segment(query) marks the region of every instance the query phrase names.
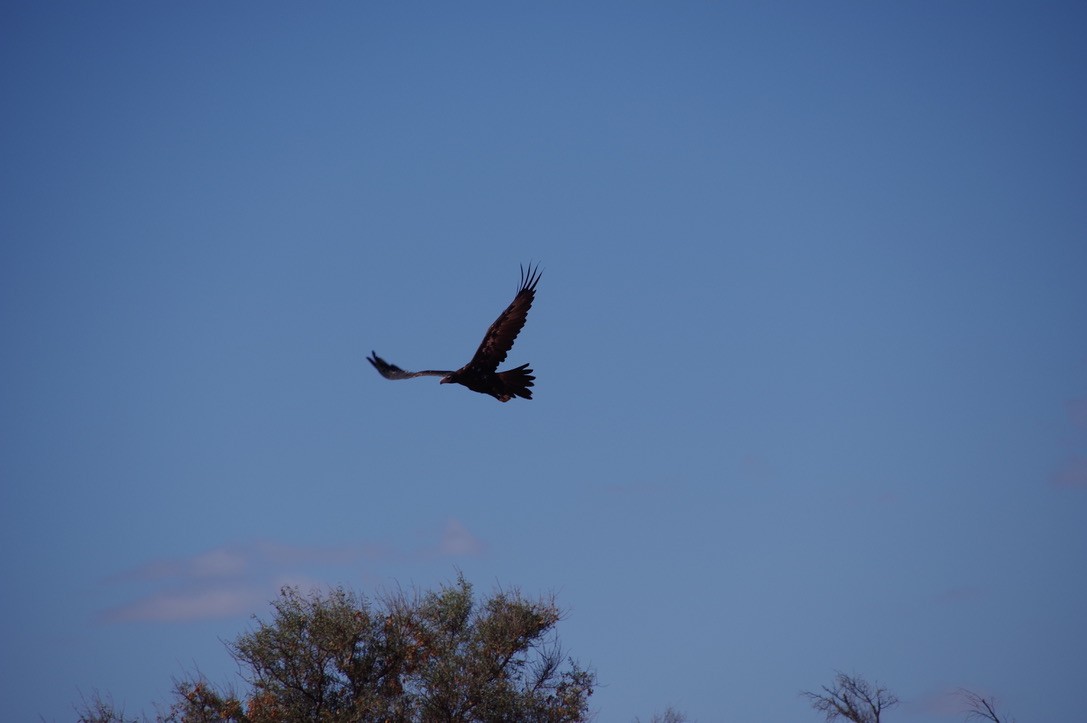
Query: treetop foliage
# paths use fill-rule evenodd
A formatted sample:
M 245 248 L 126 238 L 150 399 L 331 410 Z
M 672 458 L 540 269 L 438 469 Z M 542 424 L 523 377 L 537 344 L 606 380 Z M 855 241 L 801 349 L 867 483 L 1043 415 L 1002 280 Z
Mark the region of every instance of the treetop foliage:
M 461 575 L 455 583 L 418 597 L 399 593 L 382 598 L 377 604 L 341 588 L 305 595 L 295 588 L 283 588 L 270 621 L 262 621 L 227 646 L 240 665 L 249 691 L 245 696 L 212 686 L 202 678 L 178 681 L 171 709 L 156 718 L 163 723 L 279 723 L 285 721 L 324 721 L 328 723 L 526 721 L 558 723 L 585 721 L 596 675 L 563 658 L 553 630 L 562 616 L 553 599 L 527 600 L 517 591 L 499 591 L 481 603 L 474 599 L 471 586 Z M 83 713 L 81 720 L 90 723 L 124 722 L 124 718 L 96 702 L 97 708 Z

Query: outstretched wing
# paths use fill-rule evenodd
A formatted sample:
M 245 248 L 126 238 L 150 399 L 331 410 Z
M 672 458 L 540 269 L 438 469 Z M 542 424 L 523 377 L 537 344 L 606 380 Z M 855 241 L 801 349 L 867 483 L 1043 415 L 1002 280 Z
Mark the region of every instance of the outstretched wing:
M 483 372 L 494 373 L 500 363 L 504 361 L 526 320 L 528 312 L 534 300 L 535 289 L 540 277 L 539 265 L 534 269 L 530 263 L 527 270 L 521 266 L 521 284 L 514 299 L 492 324 L 486 333 L 483 340 L 472 359 L 466 367 Z
M 406 371 L 394 365 L 390 364 L 378 356 L 372 351 L 370 356 L 366 358 L 384 378 L 392 380 L 399 380 L 425 376 L 444 376 L 450 374 L 450 371 L 430 370 L 415 372 Z

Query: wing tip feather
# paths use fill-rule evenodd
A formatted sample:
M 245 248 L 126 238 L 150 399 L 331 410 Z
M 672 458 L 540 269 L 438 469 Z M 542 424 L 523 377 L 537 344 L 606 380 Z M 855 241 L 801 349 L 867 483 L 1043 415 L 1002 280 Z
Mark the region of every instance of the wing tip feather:
M 518 293 L 526 291 L 534 292 L 537 284 L 543 274 L 537 262 L 534 268 L 534 264 L 530 261 L 526 269 L 525 265 L 520 265 L 521 277 L 521 281 Z

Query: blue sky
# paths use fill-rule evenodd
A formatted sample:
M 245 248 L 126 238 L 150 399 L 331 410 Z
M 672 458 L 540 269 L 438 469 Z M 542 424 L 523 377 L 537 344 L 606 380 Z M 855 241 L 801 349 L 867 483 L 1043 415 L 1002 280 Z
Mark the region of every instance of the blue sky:
M 133 714 L 167 700 L 172 678 L 194 670 L 230 682 L 237 668 L 221 644 L 248 628 L 284 583 L 367 592 L 438 585 L 462 571 L 481 593 L 516 586 L 531 595 L 553 592 L 568 613 L 558 632 L 568 653 L 597 670 L 596 720 L 626 722 L 673 705 L 701 723 L 789 723 L 821 719 L 797 694 L 852 671 L 886 684 L 904 701 L 888 722 L 941 723 L 962 719 L 948 694 L 961 685 L 992 696 L 1019 720 L 1077 720 L 1087 671 L 1087 179 L 1087 14 L 1079 3 L 760 3 L 188 4 L 6 2 L 0 12 L 0 310 L 1 690 L 10 720 L 72 721 L 80 694 L 107 691 Z M 536 398 L 503 403 L 432 379 L 387 383 L 363 359 L 371 349 L 405 368 L 456 368 L 515 292 L 521 262 L 543 266 L 536 304 L 508 360 L 537 370 Z

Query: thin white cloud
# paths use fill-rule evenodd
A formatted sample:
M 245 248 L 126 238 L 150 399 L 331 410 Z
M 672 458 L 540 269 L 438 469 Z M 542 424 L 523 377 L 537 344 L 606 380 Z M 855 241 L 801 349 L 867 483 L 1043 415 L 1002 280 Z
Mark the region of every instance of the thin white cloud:
M 197 577 L 216 577 L 237 575 L 243 573 L 248 563 L 248 555 L 239 551 L 220 548 L 196 556 L 191 560 L 190 567 L 191 574 Z
M 970 703 L 965 693 L 970 692 L 992 699 L 992 694 L 988 691 L 970 686 L 953 685 L 949 684 L 941 690 L 930 690 L 911 700 L 903 700 L 903 713 L 937 717 L 954 717 L 960 721 L 964 720 L 970 709 Z
M 953 687 L 943 690 L 931 691 L 923 693 L 914 699 L 903 701 L 903 710 L 908 713 L 929 716 L 940 716 L 961 715 L 963 711 L 963 704 L 961 698 Z
M 1076 428 L 1083 430 L 1087 430 L 1087 398 L 1077 398 L 1068 400 L 1066 404 L 1066 409 L 1069 420 Z
M 370 543 L 330 546 L 292 546 L 263 539 L 253 544 L 253 552 L 269 563 L 278 566 L 319 565 L 350 565 L 363 561 L 387 561 L 397 559 L 401 553 L 389 546 Z
M 1087 458 L 1076 458 L 1065 463 L 1053 476 L 1052 481 L 1055 486 L 1065 488 L 1087 488 Z
M 197 590 L 178 590 L 158 592 L 147 597 L 105 611 L 100 618 L 107 622 L 137 622 L 141 621 L 172 622 L 214 619 L 244 615 L 253 611 L 254 607 L 266 598 L 267 590 L 245 585 L 230 585 Z
M 220 547 L 186 558 L 171 558 L 156 560 L 121 573 L 112 577 L 111 581 L 151 581 L 175 578 L 197 578 L 231 576 L 242 573 L 250 560 L 250 556 L 242 549 Z
M 476 556 L 482 554 L 486 548 L 485 544 L 468 530 L 459 520 L 451 518 L 447 521 L 437 550 L 441 556 Z
M 155 560 L 107 578 L 111 585 L 134 584 L 153 588 L 134 600 L 114 606 L 98 616 L 101 621 L 114 623 L 139 621 L 182 622 L 247 615 L 269 599 L 287 581 L 312 581 L 321 577 L 319 568 L 349 568 L 368 567 L 376 563 L 407 563 L 442 557 L 476 556 L 485 553 L 486 544 L 457 519 L 449 518 L 437 532 L 438 542 L 413 551 L 407 551 L 383 544 L 365 543 L 330 546 L 294 546 L 267 540 L 214 548 L 186 557 Z
M 1076 398 L 1068 400 L 1066 407 L 1068 419 L 1074 429 L 1070 442 L 1073 449 L 1061 466 L 1051 475 L 1050 482 L 1058 488 L 1087 488 L 1087 457 L 1083 453 L 1083 445 L 1087 440 L 1084 434 L 1087 430 L 1087 398 Z

